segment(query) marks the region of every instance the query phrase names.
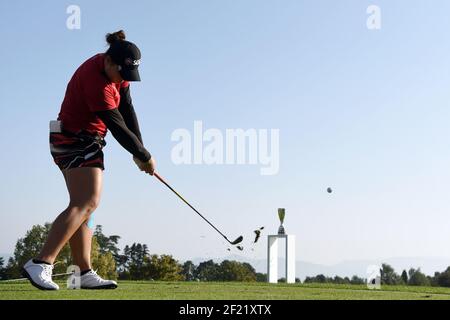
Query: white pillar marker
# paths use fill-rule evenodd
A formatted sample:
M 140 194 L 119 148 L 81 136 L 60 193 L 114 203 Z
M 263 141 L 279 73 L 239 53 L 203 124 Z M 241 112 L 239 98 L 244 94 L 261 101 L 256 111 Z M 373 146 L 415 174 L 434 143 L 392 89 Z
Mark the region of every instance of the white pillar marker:
M 267 258 L 268 264 L 267 268 L 268 282 L 271 283 L 278 283 L 278 253 L 279 239 L 285 239 L 285 264 L 286 279 L 287 283 L 295 283 L 295 269 L 296 265 L 295 254 L 295 235 L 268 235 L 268 254 Z
M 285 239 L 285 265 L 286 283 L 295 283 L 296 278 L 295 277 L 296 260 L 295 255 L 295 235 L 291 235 L 285 234 L 285 230 L 283 226 L 284 221 L 285 217 L 285 208 L 278 208 L 278 214 L 281 224 L 278 230 L 278 234 L 274 235 L 268 235 L 267 260 L 267 279 L 269 283 L 278 283 L 278 245 L 279 239 Z

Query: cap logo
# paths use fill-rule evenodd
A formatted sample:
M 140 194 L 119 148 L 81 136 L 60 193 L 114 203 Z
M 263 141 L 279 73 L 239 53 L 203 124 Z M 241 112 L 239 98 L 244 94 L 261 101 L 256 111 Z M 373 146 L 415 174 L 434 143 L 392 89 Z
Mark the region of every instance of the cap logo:
M 139 66 L 140 64 L 140 59 L 138 60 L 132 60 L 131 58 L 127 58 L 126 60 L 125 58 L 125 65 L 129 66 L 133 65 L 131 66 Z

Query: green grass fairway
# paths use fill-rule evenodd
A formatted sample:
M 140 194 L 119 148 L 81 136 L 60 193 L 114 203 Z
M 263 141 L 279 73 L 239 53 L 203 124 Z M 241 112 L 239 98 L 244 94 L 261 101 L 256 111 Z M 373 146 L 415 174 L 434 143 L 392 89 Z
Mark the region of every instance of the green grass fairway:
M 422 299 L 427 300 L 441 299 L 450 300 L 450 288 L 391 286 L 385 286 L 379 291 L 369 290 L 364 286 L 317 284 L 300 284 L 290 285 L 284 284 L 246 283 L 188 282 L 147 282 L 121 281 L 117 290 L 66 290 L 64 281 L 59 283 L 63 289 L 57 292 L 39 291 L 26 282 L 14 283 L 0 283 L 0 300 L 13 299 L 87 299 L 91 300 L 100 299 L 204 299 L 230 300 L 235 299 L 281 300 L 298 299 L 380 299 L 397 300 Z

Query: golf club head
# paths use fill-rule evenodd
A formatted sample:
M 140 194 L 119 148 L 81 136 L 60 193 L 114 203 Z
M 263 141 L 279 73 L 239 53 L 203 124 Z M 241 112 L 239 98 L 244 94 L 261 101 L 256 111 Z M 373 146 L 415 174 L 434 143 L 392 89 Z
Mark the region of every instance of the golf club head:
M 233 245 L 236 245 L 242 242 L 243 240 L 243 236 L 239 236 L 237 239 L 230 243 Z

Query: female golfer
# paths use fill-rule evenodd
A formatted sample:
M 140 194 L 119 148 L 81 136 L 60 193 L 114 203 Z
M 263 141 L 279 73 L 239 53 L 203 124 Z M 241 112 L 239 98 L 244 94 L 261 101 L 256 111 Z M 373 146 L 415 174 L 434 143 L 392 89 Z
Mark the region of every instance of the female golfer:
M 155 163 L 149 152 L 144 148 L 138 123 L 130 95 L 129 81 L 140 81 L 138 70 L 141 57 L 140 51 L 136 45 L 125 40 L 125 35 L 122 30 L 105 36 L 110 48 L 104 53 L 98 54 L 89 59 L 80 66 L 69 82 L 57 121 L 50 121 L 50 148 L 53 159 L 63 174 L 70 197 L 70 204 L 54 221 L 46 242 L 39 255 L 25 264 L 22 270 L 24 274 L 36 288 L 47 290 L 59 290 L 58 285 L 52 281 L 53 264 L 60 251 L 68 241 L 70 245 L 74 264 L 81 269 L 80 284 L 83 289 L 104 289 L 117 287 L 117 282 L 103 279 L 92 270 L 90 260 L 92 232 L 88 224 L 91 215 L 99 204 L 102 188 L 102 175 L 104 168 L 102 148 L 107 144 L 104 139 L 108 128 L 116 140 L 130 153 L 141 171 L 153 175 L 155 168 Z

